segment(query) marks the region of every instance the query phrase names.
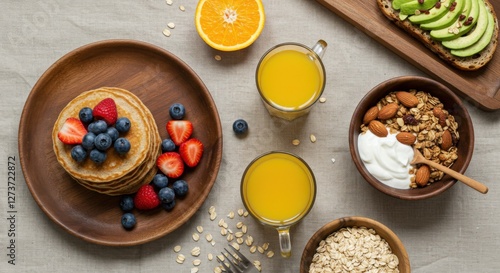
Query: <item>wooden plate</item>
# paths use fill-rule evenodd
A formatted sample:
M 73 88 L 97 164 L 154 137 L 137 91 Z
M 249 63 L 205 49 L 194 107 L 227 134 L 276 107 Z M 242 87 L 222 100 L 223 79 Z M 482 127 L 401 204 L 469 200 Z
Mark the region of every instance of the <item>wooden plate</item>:
M 26 182 L 33 197 L 47 216 L 69 233 L 92 243 L 116 246 L 136 245 L 148 242 L 170 233 L 188 220 L 199 208 L 207 197 L 217 177 L 222 157 L 222 132 L 219 116 L 213 100 L 205 85 L 190 67 L 174 55 L 153 45 L 138 41 L 124 40 L 107 40 L 83 46 L 65 55 L 50 67 L 41 77 L 33 88 L 24 107 L 19 126 L 19 147 L 20 161 Z M 89 191 L 72 180 L 58 163 L 52 148 L 51 130 L 59 113 L 66 104 L 81 92 L 104 86 L 110 86 L 124 88 L 136 94 L 153 113 L 162 138 L 167 136 L 165 125 L 170 118 L 168 111 L 170 105 L 175 102 L 183 103 L 187 110 L 185 119 L 192 121 L 194 128 L 193 137 L 199 138 L 203 143 L 205 148 L 203 157 L 198 167 L 186 171 L 181 178 L 185 179 L 190 186 L 188 195 L 183 199 L 176 200 L 177 204 L 173 211 L 167 212 L 160 208 L 147 212 L 134 212 L 137 218 L 137 225 L 131 232 L 123 229 L 120 221 L 122 213 L 119 207 L 119 197 L 112 197 Z
M 498 49 L 493 58 L 487 65 L 476 71 L 462 71 L 454 68 L 443 61 L 435 54 L 428 49 L 421 43 L 403 30 L 399 28 L 385 17 L 380 11 L 375 0 L 316 0 L 320 3 L 383 45 L 388 48 L 413 65 L 447 86 L 458 94 L 466 98 L 472 103 L 485 110 L 495 110 L 500 109 L 500 53 Z M 500 12 L 500 1 L 490 1 L 498 15 Z
M 384 225 L 379 222 L 369 218 L 363 217 L 356 216 L 352 217 L 345 217 L 334 220 L 326 224 L 317 231 L 309 240 L 305 247 L 301 258 L 300 267 L 300 273 L 307 273 L 312 262 L 313 257 L 321 241 L 325 239 L 331 234 L 344 227 L 355 227 L 353 226 L 372 228 L 382 238 L 388 243 L 393 253 L 398 257 L 399 263 L 398 268 L 400 273 L 407 273 L 411 272 L 408 254 L 403 244 L 394 232 Z

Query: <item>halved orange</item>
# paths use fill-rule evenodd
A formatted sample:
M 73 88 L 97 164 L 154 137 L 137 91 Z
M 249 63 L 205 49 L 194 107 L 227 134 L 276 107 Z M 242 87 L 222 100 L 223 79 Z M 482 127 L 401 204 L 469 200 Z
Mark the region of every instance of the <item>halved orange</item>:
M 195 22 L 196 28 L 201 38 L 210 46 L 218 50 L 225 51 L 233 51 L 245 48 L 252 44 L 258 37 L 264 28 L 265 16 L 263 5 L 261 0 L 200 0 L 197 6 L 195 16 Z

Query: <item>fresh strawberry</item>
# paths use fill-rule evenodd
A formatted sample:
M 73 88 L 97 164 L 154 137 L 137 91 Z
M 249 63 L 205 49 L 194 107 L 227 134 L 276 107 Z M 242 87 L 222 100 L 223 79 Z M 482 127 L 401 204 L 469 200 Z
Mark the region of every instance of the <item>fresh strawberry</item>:
M 137 192 L 134 198 L 134 207 L 140 210 L 148 210 L 153 209 L 160 205 L 160 200 L 152 185 L 148 184 L 141 186 Z
M 105 98 L 95 106 L 92 113 L 94 118 L 104 120 L 108 126 L 112 125 L 116 122 L 117 118 L 117 109 L 115 101 L 111 98 Z
M 58 138 L 65 144 L 71 144 L 69 145 L 77 144 L 81 144 L 82 142 L 83 137 L 87 134 L 87 130 L 83 124 L 80 120 L 76 118 L 71 117 L 66 120 L 61 128 L 58 133 Z
M 158 158 L 156 163 L 158 168 L 168 177 L 171 178 L 177 178 L 181 176 L 184 171 L 184 163 L 180 155 L 176 152 L 167 152 L 162 154 L 158 157 Z
M 189 139 L 193 131 L 193 126 L 191 122 L 187 120 L 171 120 L 167 122 L 166 129 L 170 137 L 174 143 L 178 146 L 184 142 Z
M 180 145 L 179 150 L 180 155 L 183 160 L 187 166 L 191 167 L 195 167 L 199 162 L 203 154 L 204 147 L 202 143 L 202 142 L 195 138 L 191 138 L 185 142 Z

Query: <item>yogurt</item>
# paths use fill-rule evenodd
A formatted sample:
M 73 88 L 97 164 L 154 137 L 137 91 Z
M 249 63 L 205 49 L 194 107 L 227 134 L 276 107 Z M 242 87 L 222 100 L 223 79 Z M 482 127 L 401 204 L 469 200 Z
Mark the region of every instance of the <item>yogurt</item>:
M 409 172 L 412 167 L 410 163 L 412 161 L 414 154 L 412 147 L 401 143 L 396 138 L 396 134 L 389 133 L 387 137 L 378 137 L 368 130 L 367 132 L 359 135 L 358 138 L 358 150 L 361 158 L 367 170 L 377 179 L 381 182 L 391 187 L 399 189 L 410 189 L 410 176 Z

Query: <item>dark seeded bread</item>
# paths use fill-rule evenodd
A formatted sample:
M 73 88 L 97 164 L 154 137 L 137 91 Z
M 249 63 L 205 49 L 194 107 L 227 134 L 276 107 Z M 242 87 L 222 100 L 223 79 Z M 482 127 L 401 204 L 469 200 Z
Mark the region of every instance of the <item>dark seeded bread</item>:
M 448 49 L 441 45 L 441 42 L 431 39 L 429 32 L 421 29 L 416 25 L 413 24 L 408 20 L 401 21 L 399 17 L 399 11 L 392 8 L 392 0 L 376 0 L 380 9 L 384 15 L 398 26 L 406 31 L 423 43 L 427 47 L 448 63 L 459 69 L 469 71 L 476 70 L 487 64 L 492 58 L 497 46 L 498 41 L 499 29 L 498 19 L 491 3 L 487 0 L 484 2 L 489 6 L 489 10 L 494 14 L 495 30 L 492 39 L 489 45 L 478 54 L 465 58 L 453 56 Z

